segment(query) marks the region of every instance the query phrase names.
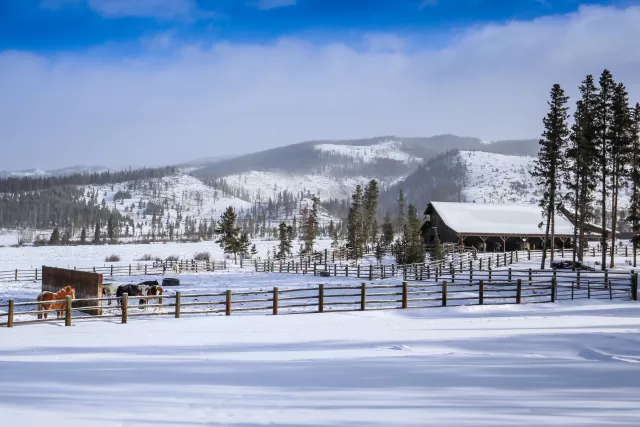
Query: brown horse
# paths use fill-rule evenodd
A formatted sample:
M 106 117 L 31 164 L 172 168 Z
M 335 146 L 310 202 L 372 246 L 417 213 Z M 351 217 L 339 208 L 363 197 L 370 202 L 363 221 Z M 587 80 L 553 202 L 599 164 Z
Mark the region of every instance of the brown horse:
M 41 292 L 37 299 L 38 303 L 37 309 L 38 313 L 38 319 L 42 319 L 42 315 L 44 314 L 44 318 L 47 319 L 48 313 L 46 310 L 52 309 L 56 311 L 57 318 L 63 317 L 66 304 L 65 300 L 67 296 L 71 296 L 72 299 L 75 299 L 75 289 L 73 285 L 68 285 L 59 291 L 54 293 L 53 292 L 45 291 Z M 44 313 L 39 312 L 44 310 Z
M 163 289 L 161 286 L 157 285 L 152 285 L 147 288 L 146 293 L 147 296 L 153 296 L 156 298 L 148 298 L 146 302 L 147 304 L 151 304 L 151 301 L 155 299 L 156 300 L 158 305 L 162 305 L 162 301 Z

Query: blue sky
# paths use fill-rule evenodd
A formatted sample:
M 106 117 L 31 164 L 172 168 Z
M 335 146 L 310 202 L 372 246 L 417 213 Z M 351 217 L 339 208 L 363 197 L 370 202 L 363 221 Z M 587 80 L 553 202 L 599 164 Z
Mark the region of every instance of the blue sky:
M 634 1 L 572 0 L 3 0 L 0 4 L 0 49 L 20 49 L 48 53 L 60 51 L 87 49 L 99 44 L 116 42 L 126 44 L 134 43 L 142 37 L 165 31 L 172 31 L 181 39 L 213 42 L 221 40 L 249 43 L 268 43 L 283 37 L 297 36 L 316 41 L 339 40 L 357 43 L 359 34 L 367 32 L 392 32 L 396 34 L 439 39 L 438 35 L 471 25 L 512 20 L 528 20 L 551 14 L 565 14 L 585 5 L 630 4 Z
M 605 66 L 627 85 L 632 99 L 640 101 L 640 0 L 155 0 L 0 0 L 0 142 L 5 150 L 0 160 L 0 169 L 60 167 L 81 162 L 114 166 L 169 163 L 216 155 L 243 153 L 306 140 L 352 138 L 385 135 L 425 136 L 447 132 L 489 139 L 538 138 L 550 86 L 560 82 L 572 97 L 586 73 L 599 74 Z

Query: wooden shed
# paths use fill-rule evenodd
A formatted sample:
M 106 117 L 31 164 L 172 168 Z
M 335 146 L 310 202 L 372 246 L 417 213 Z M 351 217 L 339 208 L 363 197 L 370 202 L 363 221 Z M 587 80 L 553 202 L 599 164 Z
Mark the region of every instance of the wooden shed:
M 95 298 L 101 298 L 101 291 L 103 278 L 103 274 L 54 267 L 42 266 L 42 291 L 56 292 L 68 285 L 72 285 L 75 287 L 76 299 Z M 74 301 L 72 307 L 93 315 L 98 315 L 102 314 L 102 308 L 83 309 L 83 307 L 90 307 L 101 306 L 101 301 Z

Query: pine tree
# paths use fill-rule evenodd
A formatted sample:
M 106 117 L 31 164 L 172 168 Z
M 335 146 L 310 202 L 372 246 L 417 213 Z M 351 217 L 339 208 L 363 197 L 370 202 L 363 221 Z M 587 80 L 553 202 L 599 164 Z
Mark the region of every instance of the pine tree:
M 568 190 L 566 198 L 573 210 L 574 219 L 573 256 L 574 265 L 577 257 L 581 262 L 583 259 L 585 226 L 589 209 L 594 199 L 594 194 L 596 187 L 597 163 L 597 148 L 595 144 L 596 133 L 595 120 L 598 92 L 592 75 L 588 75 L 580 87 L 581 98 L 576 104 L 576 110 L 570 138 L 565 154 L 566 164 L 564 179 L 565 186 Z
M 107 231 L 108 237 L 111 242 L 114 242 L 115 240 L 115 230 L 113 222 L 113 218 L 111 215 L 108 220 L 107 227 Z
M 549 104 L 550 111 L 543 120 L 545 130 L 540 141 L 540 150 L 532 174 L 537 180 L 538 185 L 544 192 L 539 204 L 546 219 L 545 244 L 540 268 L 545 269 L 547 249 L 547 243 L 551 237 L 551 262 L 554 257 L 554 249 L 555 231 L 554 224 L 557 205 L 560 200 L 557 196 L 557 192 L 563 169 L 563 158 L 562 153 L 567 144 L 569 133 L 567 121 L 568 109 L 567 104 L 568 98 L 558 83 L 552 87 Z
M 444 246 L 443 246 L 438 234 L 436 233 L 433 244 L 433 246 L 430 251 L 430 261 L 437 261 L 444 260 L 445 258 L 445 253 Z
M 251 247 L 251 255 L 253 256 L 257 255 L 258 251 L 255 244 L 254 243 Z
M 292 244 L 290 238 L 290 234 L 285 223 L 281 222 L 279 226 L 279 245 L 277 254 L 275 258 L 283 259 L 287 257 L 291 252 Z
M 606 254 L 608 247 L 607 242 L 608 238 L 607 225 L 607 204 L 608 198 L 609 180 L 611 173 L 611 163 L 610 159 L 613 112 L 613 100 L 615 87 L 615 83 L 609 70 L 604 70 L 599 80 L 600 87 L 597 105 L 596 120 L 596 145 L 598 149 L 598 169 L 600 181 L 600 195 L 601 223 L 602 229 L 601 242 L 602 248 L 601 269 L 606 270 Z
M 54 228 L 54 229 L 50 237 L 49 244 L 52 245 L 59 245 L 60 243 L 60 233 L 58 229 L 59 228 Z
M 85 243 L 86 245 L 86 240 L 87 236 L 86 229 L 85 227 L 82 227 L 80 239 L 80 243 L 84 245 Z
M 244 232 L 242 232 L 238 241 L 236 252 L 241 254 L 242 256 L 246 256 L 249 250 L 251 243 L 248 233 Z
M 627 185 L 626 179 L 628 175 L 628 169 L 630 161 L 632 137 L 631 136 L 632 120 L 627 91 L 623 84 L 621 82 L 615 86 L 612 106 L 611 147 L 610 155 L 611 167 L 611 176 L 610 183 L 612 202 L 612 239 L 609 268 L 615 268 L 615 259 L 614 255 L 618 218 L 618 200 L 620 191 Z
M 384 253 L 382 245 L 380 241 L 377 241 L 375 244 L 375 257 L 377 261 L 378 264 L 381 264 L 383 259 Z
M 95 244 L 99 244 L 101 240 L 101 231 L 100 222 L 96 220 L 95 229 L 93 243 Z
M 407 263 L 423 263 L 425 259 L 425 250 L 423 237 L 421 229 L 421 224 L 415 208 L 412 204 L 408 205 L 407 221 L 404 228 L 406 236 L 405 240 L 407 244 Z
M 218 238 L 215 242 L 219 244 L 225 253 L 234 253 L 234 262 L 237 262 L 237 255 L 241 250 L 241 243 L 240 228 L 236 227 L 236 222 L 237 216 L 235 210 L 232 206 L 229 206 L 222 215 L 218 224 L 216 231 Z
M 640 103 L 637 103 L 632 111 L 630 159 L 630 165 L 631 197 L 629 211 L 629 215 L 627 219 L 632 224 L 633 236 L 633 255 L 634 259 L 633 264 L 637 268 L 637 250 L 640 237 Z
M 393 227 L 389 214 L 387 213 L 384 219 L 384 222 L 382 226 L 382 242 L 385 247 L 389 247 L 392 243 L 394 238 L 394 234 Z
M 398 214 L 396 224 L 396 229 L 398 230 L 402 230 L 404 226 L 405 222 L 405 205 L 404 192 L 401 188 L 399 191 L 398 204 Z
M 378 204 L 379 190 L 378 184 L 376 180 L 371 180 L 365 188 L 363 199 L 363 225 L 365 236 L 365 244 L 370 243 L 374 244 L 377 240 L 377 224 L 375 216 L 376 214 Z
M 312 207 L 310 212 L 308 212 L 306 221 L 304 225 L 305 230 L 304 235 L 305 252 L 310 254 L 313 250 L 318 230 L 319 222 L 318 220 L 319 198 L 314 195 L 312 198 Z
M 352 196 L 352 203 L 349 212 L 347 222 L 347 241 L 354 258 L 356 259 L 361 258 L 364 252 L 364 242 L 365 236 L 363 224 L 362 203 L 362 187 L 358 184 L 354 193 Z

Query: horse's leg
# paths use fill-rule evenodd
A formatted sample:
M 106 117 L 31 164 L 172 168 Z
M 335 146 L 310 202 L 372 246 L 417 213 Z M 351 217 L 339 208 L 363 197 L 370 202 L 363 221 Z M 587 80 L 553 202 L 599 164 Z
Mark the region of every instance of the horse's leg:
M 37 315 L 38 319 L 42 319 L 42 315 L 43 305 L 39 303 L 37 306 L 38 315 L 37 313 Z

